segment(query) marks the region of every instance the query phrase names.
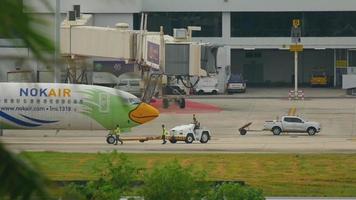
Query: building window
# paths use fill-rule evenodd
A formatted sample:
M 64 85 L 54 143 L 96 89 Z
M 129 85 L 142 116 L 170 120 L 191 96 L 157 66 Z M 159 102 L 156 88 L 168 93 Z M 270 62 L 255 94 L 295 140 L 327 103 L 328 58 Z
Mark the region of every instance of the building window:
M 296 12 L 232 12 L 231 15 L 231 37 L 290 37 L 290 32 L 292 20 L 296 18 L 300 18 L 300 14 Z
M 304 12 L 302 20 L 303 24 L 302 29 L 303 32 L 302 35 L 308 37 L 347 37 L 356 36 L 356 12 L 354 11 L 352 12 Z
M 356 37 L 356 15 L 356 11 L 350 11 L 348 12 L 235 12 L 231 13 L 231 37 L 289 37 L 293 19 L 301 19 L 302 37 Z
M 187 26 L 201 26 L 201 31 L 193 31 L 193 37 L 222 37 L 222 12 L 153 12 L 148 14 L 148 18 L 147 27 L 148 31 L 160 31 L 160 26 L 164 26 L 164 33 L 173 36 L 173 28 L 187 28 Z M 139 31 L 140 26 L 141 14 L 137 13 L 134 16 L 134 29 Z

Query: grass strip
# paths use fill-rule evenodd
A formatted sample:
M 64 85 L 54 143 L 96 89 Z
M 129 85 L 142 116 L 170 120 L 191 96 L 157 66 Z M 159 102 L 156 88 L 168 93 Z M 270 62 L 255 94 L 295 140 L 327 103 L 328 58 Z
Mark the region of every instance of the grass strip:
M 263 189 L 266 196 L 295 196 L 356 197 L 356 154 L 207 154 L 144 154 L 146 153 L 139 154 L 126 154 L 132 162 L 138 167 L 142 169 L 149 170 L 156 166 L 172 160 L 178 160 L 182 165 L 187 166 L 191 165 L 197 169 L 205 170 L 209 180 L 241 180 L 254 187 Z M 88 180 L 95 179 L 96 175 L 92 172 L 94 167 L 100 167 L 100 158 L 101 154 L 85 153 L 31 152 L 26 152 L 21 155 L 28 158 L 37 165 L 42 172 L 52 180 L 62 181 L 79 180 Z

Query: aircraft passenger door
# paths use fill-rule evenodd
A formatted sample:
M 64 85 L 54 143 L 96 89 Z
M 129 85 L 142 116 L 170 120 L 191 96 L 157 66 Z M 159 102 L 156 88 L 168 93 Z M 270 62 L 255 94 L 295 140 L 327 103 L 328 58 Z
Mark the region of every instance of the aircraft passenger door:
M 100 105 L 99 111 L 103 113 L 108 113 L 109 111 L 109 104 L 110 102 L 109 95 L 105 93 L 100 93 L 99 96 L 99 107 Z

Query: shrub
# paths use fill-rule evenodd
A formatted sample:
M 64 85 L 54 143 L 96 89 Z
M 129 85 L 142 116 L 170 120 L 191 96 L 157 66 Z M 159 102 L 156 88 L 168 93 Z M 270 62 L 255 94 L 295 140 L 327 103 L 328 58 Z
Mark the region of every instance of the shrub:
M 94 173 L 98 174 L 99 178 L 98 180 L 91 181 L 86 184 L 82 186 L 76 186 L 74 191 L 71 187 L 67 188 L 69 192 L 74 193 L 71 195 L 78 195 L 75 190 L 84 195 L 86 199 L 99 200 L 112 200 L 110 199 L 116 200 L 130 192 L 134 181 L 137 176 L 137 169 L 131 161 L 130 162 L 125 154 L 119 154 L 115 151 L 109 154 L 102 154 L 101 157 L 100 167 L 95 167 Z M 63 197 L 64 200 L 69 200 L 72 199 L 67 197 L 65 198 Z
M 239 184 L 235 183 L 225 183 L 215 188 L 217 189 L 212 190 L 208 196 L 207 200 L 222 200 L 220 199 L 229 200 L 264 200 L 263 192 L 260 190 L 255 189 L 247 186 L 243 186 Z
M 185 168 L 180 165 L 176 160 L 163 166 L 155 168 L 150 174 L 146 174 L 144 179 L 143 194 L 145 200 L 178 200 L 197 199 L 201 200 L 203 196 L 207 193 L 208 187 L 207 183 L 197 181 L 204 178 L 204 174 L 201 172 L 196 172 L 189 167 Z

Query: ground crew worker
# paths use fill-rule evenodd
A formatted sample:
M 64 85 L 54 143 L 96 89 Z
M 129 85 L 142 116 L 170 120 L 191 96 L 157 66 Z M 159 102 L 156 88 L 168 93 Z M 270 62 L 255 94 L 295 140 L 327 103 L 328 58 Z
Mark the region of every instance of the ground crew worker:
M 200 125 L 200 124 L 197 120 L 195 114 L 193 114 L 193 124 L 195 125 L 194 128 L 194 129 L 198 129 Z
M 169 133 L 165 127 L 164 123 L 163 125 L 162 123 L 162 142 L 163 140 L 162 144 L 166 144 L 166 136 L 170 135 L 169 134 Z
M 120 138 L 121 132 L 121 130 L 118 124 L 113 132 L 113 134 L 116 138 L 115 145 L 119 144 L 118 143 L 119 140 L 122 146 L 123 142 Z
M 197 120 L 195 114 L 193 114 L 193 124 L 196 124 L 197 122 Z

